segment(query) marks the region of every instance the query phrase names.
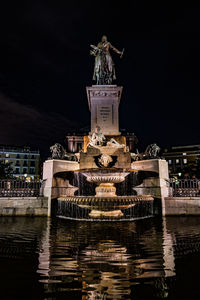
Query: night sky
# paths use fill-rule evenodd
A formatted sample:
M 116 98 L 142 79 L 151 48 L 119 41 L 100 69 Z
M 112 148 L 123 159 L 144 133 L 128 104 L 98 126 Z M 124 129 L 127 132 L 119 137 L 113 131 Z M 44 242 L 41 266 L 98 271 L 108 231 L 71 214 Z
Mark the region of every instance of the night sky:
M 17 1 L 7 2 L 0 12 L 1 25 L 0 48 L 0 144 L 30 145 L 34 148 L 39 148 L 44 156 L 48 154 L 49 146 L 56 142 L 64 143 L 65 134 L 72 129 L 78 129 L 90 125 L 90 114 L 88 108 L 85 87 L 93 84 L 92 79 L 94 57 L 89 55 L 90 44 L 97 44 L 103 34 L 107 35 L 109 41 L 119 50 L 126 49 L 122 60 L 117 54 L 111 53 L 116 66 L 117 80 L 116 84 L 125 86 L 120 106 L 120 127 L 136 133 L 142 150 L 149 143 L 157 142 L 162 148 L 174 145 L 200 144 L 199 117 L 200 83 L 200 7 L 180 5 L 163 1 L 156 2 L 130 1 L 56 1 L 28 0 L 23 6 Z

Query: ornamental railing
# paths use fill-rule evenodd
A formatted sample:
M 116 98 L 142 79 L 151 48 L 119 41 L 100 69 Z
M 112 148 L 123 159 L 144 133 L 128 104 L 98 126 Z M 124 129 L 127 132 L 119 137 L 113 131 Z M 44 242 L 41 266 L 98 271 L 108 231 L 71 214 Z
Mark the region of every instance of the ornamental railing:
M 198 179 L 180 179 L 174 180 L 176 179 L 170 179 L 169 184 L 169 196 L 178 197 L 200 197 L 200 180 Z
M 34 181 L 28 182 L 24 180 L 8 179 L 2 179 L 4 180 L 0 180 L 0 197 L 32 197 L 41 196 L 41 182 L 39 181 Z

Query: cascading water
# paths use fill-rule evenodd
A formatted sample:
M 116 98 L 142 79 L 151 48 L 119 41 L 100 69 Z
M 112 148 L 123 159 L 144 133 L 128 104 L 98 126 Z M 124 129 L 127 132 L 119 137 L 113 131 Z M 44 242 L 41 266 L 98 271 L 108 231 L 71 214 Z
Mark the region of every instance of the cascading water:
M 74 176 L 73 179 L 72 183 L 74 187 L 75 186 L 79 188 L 78 189 L 75 194 L 77 196 L 91 196 L 95 195 L 95 192 L 96 184 L 88 182 L 85 176 L 80 172 L 74 172 L 73 175 Z
M 131 173 L 120 170 L 102 170 L 95 169 L 97 170 L 87 170 L 80 172 L 74 172 L 73 185 L 78 187 L 78 189 L 75 196 L 63 197 L 58 198 L 57 212 L 57 216 L 64 218 L 71 219 L 91 221 L 117 221 L 136 220 L 134 219 L 149 217 L 153 215 L 153 198 L 150 196 L 140 196 L 134 195 L 133 187 L 138 184 L 137 173 L 131 172 Z M 116 183 L 116 188 L 115 190 L 114 183 Z M 94 194 L 96 189 L 96 195 Z M 117 190 L 117 196 L 115 193 Z
M 116 187 L 116 191 L 117 195 L 121 196 L 126 195 L 135 195 L 134 189 L 132 188 L 140 183 L 138 179 L 138 173 L 134 172 L 129 172 L 131 173 L 127 175 L 129 176 L 126 176 L 124 181 L 120 183 L 116 183 L 115 185 Z
M 149 217 L 153 216 L 153 198 L 149 196 L 118 196 L 115 198 L 110 199 L 106 198 L 82 197 L 73 197 L 59 198 L 58 201 L 57 216 L 64 218 L 71 219 L 90 221 L 120 221 L 133 220 L 141 218 Z M 91 211 L 97 211 L 101 213 L 91 215 Z M 115 212 L 113 216 L 111 212 Z M 122 213 L 115 213 L 120 211 Z
M 95 189 L 97 185 L 94 183 L 88 182 L 85 176 L 80 172 L 74 172 L 73 174 L 72 185 L 76 187 L 78 187 L 78 189 L 75 193 L 76 196 L 94 196 L 95 194 Z M 116 190 L 116 194 L 120 196 L 127 195 L 135 195 L 135 193 L 133 189 L 134 187 L 135 186 L 141 183 L 137 172 L 130 172 L 123 182 L 117 183 L 115 184 Z

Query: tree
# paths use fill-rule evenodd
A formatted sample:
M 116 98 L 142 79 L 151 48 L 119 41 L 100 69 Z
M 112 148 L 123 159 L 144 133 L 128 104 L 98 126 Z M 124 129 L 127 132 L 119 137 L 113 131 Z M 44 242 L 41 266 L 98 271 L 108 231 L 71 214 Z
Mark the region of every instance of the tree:
M 0 163 L 0 179 L 5 179 L 14 177 L 13 176 L 13 170 L 11 166 L 11 163 L 5 163 L 5 162 L 1 160 Z

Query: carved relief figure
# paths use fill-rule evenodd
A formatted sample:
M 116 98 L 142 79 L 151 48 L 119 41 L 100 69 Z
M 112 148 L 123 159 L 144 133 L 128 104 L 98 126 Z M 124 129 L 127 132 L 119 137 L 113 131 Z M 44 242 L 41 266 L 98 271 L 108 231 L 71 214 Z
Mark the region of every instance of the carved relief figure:
M 102 154 L 100 158 L 98 158 L 98 160 L 101 166 L 106 167 L 110 166 L 109 165 L 113 160 L 111 156 L 106 154 Z

